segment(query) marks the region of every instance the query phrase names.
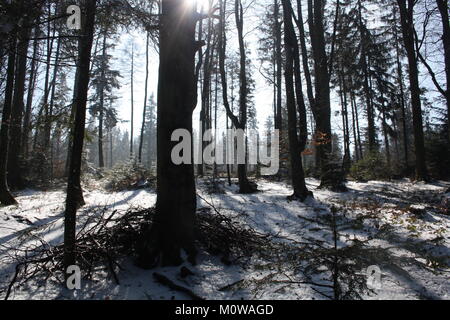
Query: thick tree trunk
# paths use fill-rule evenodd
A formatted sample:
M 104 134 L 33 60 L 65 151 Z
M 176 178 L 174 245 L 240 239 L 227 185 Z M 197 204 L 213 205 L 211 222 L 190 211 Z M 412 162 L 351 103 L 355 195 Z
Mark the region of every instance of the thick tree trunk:
M 448 138 L 450 142 L 450 26 L 448 0 L 436 0 L 441 16 L 443 31 L 442 38 L 444 49 L 445 66 L 446 82 L 447 82 L 446 87 L 445 96 L 447 104 L 447 122 Z
M 402 29 L 404 44 L 407 52 L 409 69 L 410 88 L 413 117 L 414 136 L 416 164 L 416 179 L 419 180 L 424 181 L 428 180 L 425 152 L 422 113 L 420 96 L 419 77 L 417 60 L 414 42 L 414 29 L 413 20 L 414 0 L 408 0 L 408 7 L 405 0 L 397 0 L 400 10 L 400 14 Z
M 198 45 L 195 40 L 196 23 L 194 5 L 188 5 L 184 0 L 163 0 L 160 27 L 160 59 L 158 101 L 158 159 L 156 215 L 154 221 L 154 226 L 147 235 L 142 248 L 138 263 L 141 267 L 150 268 L 159 263 L 165 266 L 178 265 L 183 262 L 180 253 L 183 248 L 188 254 L 190 263 L 195 263 L 196 250 L 194 243 L 194 232 L 196 205 L 196 196 L 193 160 L 188 164 L 175 165 L 171 157 L 172 149 L 179 143 L 170 141 L 174 131 L 180 129 L 187 130 L 192 135 L 192 117 L 197 98 L 197 87 L 195 79 L 195 56 Z
M 14 93 L 12 105 L 10 136 L 8 158 L 8 185 L 14 190 L 19 190 L 25 187 L 22 176 L 21 159 L 22 161 L 21 148 L 22 124 L 24 109 L 24 102 L 25 84 L 27 60 L 27 55 L 29 42 L 30 30 L 29 28 L 24 28 L 19 32 L 19 36 L 17 48 L 17 61 Z
M 286 51 L 285 74 L 286 99 L 288 114 L 288 131 L 290 151 L 291 169 L 292 182 L 294 193 L 289 199 L 304 201 L 309 196 L 313 196 L 306 186 L 302 158 L 302 153 L 305 149 L 307 136 L 306 109 L 303 96 L 301 89 L 299 50 L 298 44 L 292 21 L 292 9 L 290 0 L 282 0 L 284 21 L 285 53 Z M 297 110 L 300 115 L 300 139 L 297 132 Z M 296 83 L 294 87 L 294 69 Z
M 75 235 L 76 235 L 76 213 L 78 208 L 84 204 L 84 201 L 80 182 L 82 158 L 85 131 L 86 111 L 87 99 L 90 76 L 90 63 L 93 40 L 94 28 L 96 9 L 96 0 L 84 0 L 84 7 L 86 14 L 82 35 L 79 40 L 77 72 L 77 76 L 75 80 L 74 91 L 73 106 L 75 114 L 74 119 L 72 146 L 68 179 L 65 218 L 64 241 L 64 266 L 66 271 L 68 266 L 75 264 L 76 260 Z
M 10 193 L 7 181 L 7 164 L 9 144 L 9 135 L 11 114 L 13 93 L 15 69 L 15 63 L 16 57 L 15 53 L 16 49 L 16 40 L 14 36 L 11 36 L 9 49 L 7 75 L 4 99 L 4 105 L 2 113 L 2 121 L 0 131 L 0 203 L 7 206 L 18 204 Z
M 342 175 L 337 169 L 332 157 L 332 142 L 331 119 L 330 84 L 330 78 L 325 45 L 324 14 L 324 4 L 322 0 L 314 0 L 314 6 L 312 0 L 309 0 L 309 11 L 310 33 L 314 59 L 315 73 L 315 89 L 316 89 L 314 110 L 316 123 L 316 138 L 318 158 L 321 174 L 321 188 L 328 188 L 335 191 L 345 191 L 347 190 L 344 184 Z

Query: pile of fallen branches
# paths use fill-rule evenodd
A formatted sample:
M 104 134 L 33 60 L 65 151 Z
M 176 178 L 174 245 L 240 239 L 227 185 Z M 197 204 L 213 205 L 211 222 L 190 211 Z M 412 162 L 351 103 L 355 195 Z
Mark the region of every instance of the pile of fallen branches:
M 120 216 L 118 210 L 108 214 L 105 207 L 100 213 L 96 211 L 91 214 L 77 234 L 76 241 L 76 248 L 77 264 L 87 279 L 91 279 L 94 272 L 99 265 L 107 266 L 116 282 L 120 283 L 114 268 L 119 267 L 118 259 L 131 252 L 140 235 L 140 231 L 143 224 L 148 223 L 153 214 L 153 209 L 144 210 L 136 212 L 130 211 Z M 64 249 L 63 245 L 51 246 L 36 235 L 32 237 L 38 240 L 36 245 L 25 250 L 18 250 L 14 277 L 6 290 L 5 300 L 8 298 L 14 286 L 20 286 L 32 279 L 38 281 L 46 281 L 50 279 L 62 284 L 64 280 L 63 263 Z
M 87 214 L 89 217 L 84 223 L 82 228 L 78 231 L 76 239 L 76 248 L 77 264 L 83 272 L 83 276 L 87 279 L 92 279 L 94 273 L 98 270 L 107 268 L 117 284 L 119 284 L 119 279 L 116 273 L 117 268 L 121 269 L 120 260 L 125 257 L 134 257 L 145 230 L 151 227 L 155 212 L 154 208 L 138 211 L 131 210 L 125 213 L 116 211 L 111 213 L 105 209 Z M 256 254 L 267 254 L 271 242 L 269 237 L 258 233 L 249 227 L 245 227 L 223 215 L 213 207 L 215 213 L 209 208 L 198 209 L 196 223 L 197 244 L 203 249 L 215 255 L 222 255 L 222 263 L 229 264 L 235 263 L 243 258 L 249 258 Z M 5 299 L 9 297 L 13 288 L 22 286 L 30 280 L 45 282 L 51 280 L 64 284 L 63 261 L 64 250 L 63 245 L 52 246 L 36 235 L 32 235 L 33 239 L 38 239 L 37 244 L 25 250 L 17 250 L 15 274 L 7 288 L 0 289 L 0 293 L 6 292 Z

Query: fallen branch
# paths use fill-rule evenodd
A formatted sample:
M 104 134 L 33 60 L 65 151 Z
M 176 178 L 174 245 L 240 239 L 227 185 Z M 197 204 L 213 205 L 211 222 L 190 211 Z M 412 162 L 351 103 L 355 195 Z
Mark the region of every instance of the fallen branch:
M 198 301 L 205 300 L 204 298 L 200 297 L 194 293 L 189 289 L 178 285 L 176 284 L 171 280 L 165 276 L 161 274 L 155 272 L 153 275 L 157 282 L 170 288 L 170 289 L 184 293 L 194 300 Z

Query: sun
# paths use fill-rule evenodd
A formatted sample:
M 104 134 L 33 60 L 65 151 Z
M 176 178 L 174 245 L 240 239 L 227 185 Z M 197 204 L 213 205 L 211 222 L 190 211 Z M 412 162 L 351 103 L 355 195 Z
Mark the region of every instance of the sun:
M 198 10 L 204 9 L 202 10 L 204 11 L 209 10 L 213 5 L 215 1 L 216 0 L 186 0 L 192 4 L 198 5 L 197 6 Z

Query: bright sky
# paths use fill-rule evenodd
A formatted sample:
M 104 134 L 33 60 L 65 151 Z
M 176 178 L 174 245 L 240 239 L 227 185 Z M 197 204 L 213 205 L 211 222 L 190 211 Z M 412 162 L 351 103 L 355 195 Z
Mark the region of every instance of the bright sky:
M 245 39 L 251 51 L 251 58 L 253 66 L 253 76 L 256 82 L 256 90 L 254 94 L 258 121 L 260 130 L 264 129 L 264 124 L 268 116 L 272 115 L 273 89 L 259 73 L 259 63 L 257 52 L 258 30 L 256 30 L 256 26 L 261 23 L 262 11 L 264 7 L 263 3 L 255 3 L 253 0 L 253 8 L 245 12 L 245 20 L 244 24 L 245 32 Z M 144 104 L 145 70 L 145 33 L 139 31 L 129 34 L 123 34 L 120 38 L 114 55 L 116 59 L 124 56 L 124 50 L 130 50 L 132 41 L 135 45 L 135 71 L 134 96 L 135 114 L 134 121 L 135 137 L 139 136 L 142 120 L 142 112 Z M 118 103 L 119 114 L 121 119 L 128 122 L 120 125 L 125 130 L 130 130 L 130 107 L 131 103 L 129 71 L 125 69 L 125 65 L 122 61 L 120 68 L 123 76 L 122 83 L 122 88 L 119 94 L 123 99 Z M 151 44 L 149 67 L 149 81 L 148 92 L 157 95 L 157 89 L 159 57 Z M 332 126 L 337 133 L 342 134 L 342 117 L 334 112 L 340 110 L 340 101 L 336 94 L 332 91 Z M 231 32 L 228 35 L 228 50 L 238 50 L 237 41 L 235 33 Z M 425 70 L 422 70 L 421 85 L 425 86 L 433 90 L 434 88 Z M 218 123 L 224 128 L 226 119 L 223 106 L 219 103 L 219 116 Z M 200 107 L 198 106 L 194 114 L 194 129 L 198 129 Z M 200 1 L 205 5 L 209 6 L 209 0 L 186 0 L 189 1 Z M 230 15 L 229 20 L 232 29 L 234 22 L 234 16 Z M 361 125 L 365 126 L 366 120 L 361 112 Z M 428 95 L 435 96 L 435 93 L 429 91 Z

